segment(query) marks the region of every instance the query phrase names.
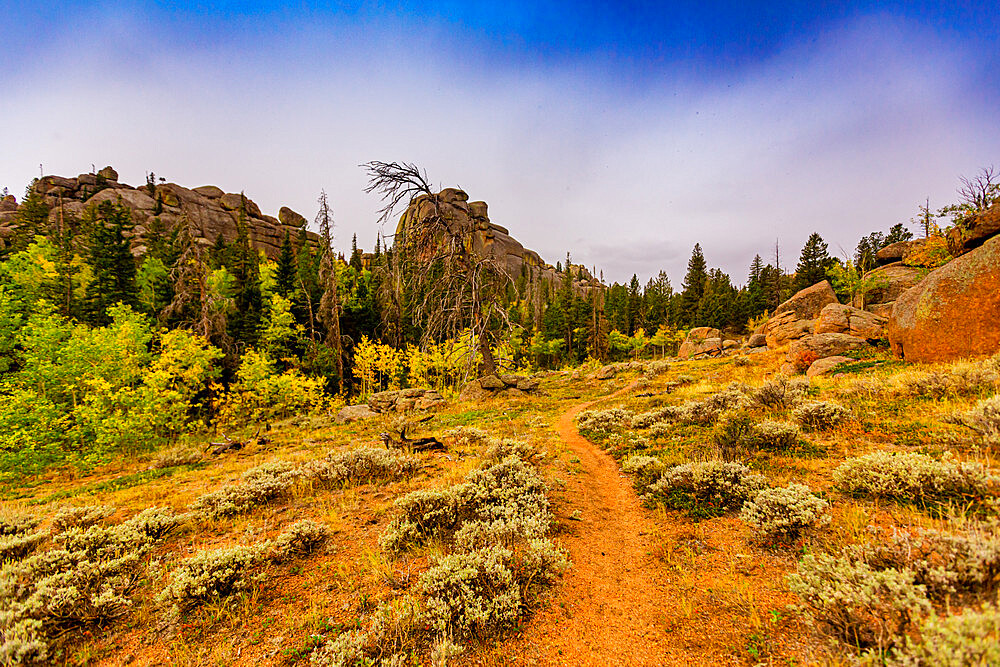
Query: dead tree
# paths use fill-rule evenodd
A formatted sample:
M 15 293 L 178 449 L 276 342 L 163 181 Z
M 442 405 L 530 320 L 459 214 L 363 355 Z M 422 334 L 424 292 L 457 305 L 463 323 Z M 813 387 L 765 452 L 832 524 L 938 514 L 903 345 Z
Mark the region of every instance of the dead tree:
M 473 251 L 474 226 L 469 218 L 462 219 L 447 212 L 439 195 L 432 192 L 426 173 L 413 164 L 373 162 L 362 165 L 370 175 L 366 193 L 380 193 L 383 202 L 379 222 L 384 225 L 403 204 L 408 208 L 399 224 L 392 249 L 391 274 L 383 283 L 391 292 L 388 300 L 398 319 L 402 315 L 404 293 L 411 297 L 409 306 L 414 324 L 422 330 L 421 346 L 450 338 L 457 339 L 466 330 L 470 330 L 476 346 L 469 356 L 471 364 L 477 350 L 482 358 L 481 374 L 494 374 L 498 367 L 491 348 L 500 340 L 500 332 L 511 329 L 502 298 L 511 279 L 498 261 L 487 253 L 479 254 Z M 420 214 L 411 205 L 421 203 Z

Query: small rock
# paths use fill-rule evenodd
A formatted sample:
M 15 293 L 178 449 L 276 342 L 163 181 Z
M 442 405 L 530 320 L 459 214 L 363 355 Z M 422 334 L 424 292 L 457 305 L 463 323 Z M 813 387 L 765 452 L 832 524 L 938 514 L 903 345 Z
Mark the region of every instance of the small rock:
M 827 374 L 843 363 L 847 363 L 856 361 L 858 360 L 842 356 L 832 356 L 817 360 L 811 364 L 805 374 L 810 378 Z

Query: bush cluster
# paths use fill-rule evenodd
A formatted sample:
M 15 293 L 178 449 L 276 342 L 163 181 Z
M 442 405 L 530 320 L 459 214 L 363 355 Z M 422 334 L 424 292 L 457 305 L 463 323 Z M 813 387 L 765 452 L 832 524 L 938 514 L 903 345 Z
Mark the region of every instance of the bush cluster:
M 814 430 L 829 430 L 840 424 L 850 416 L 850 411 L 838 404 L 825 401 L 814 401 L 803 404 L 793 410 L 793 416 L 801 425 Z
M 991 358 L 978 362 L 959 362 L 944 370 L 937 370 L 905 376 L 903 380 L 903 392 L 910 395 L 934 398 L 939 398 L 949 395 L 972 395 L 1000 389 L 1000 354 Z
M 196 448 L 189 446 L 181 446 L 165 450 L 158 453 L 151 463 L 150 469 L 160 469 L 186 465 L 191 465 L 199 463 L 203 457 L 202 452 Z
M 884 664 L 888 667 L 958 667 L 996 665 L 1000 664 L 1000 612 L 995 605 L 987 604 L 980 610 L 971 609 L 955 615 L 941 617 L 933 614 L 920 624 L 917 638 L 906 637 L 904 643 L 893 650 Z
M 696 517 L 717 516 L 732 510 L 740 510 L 745 502 L 755 496 L 765 485 L 765 479 L 742 464 L 715 460 L 703 462 L 691 462 L 666 469 L 658 480 L 647 486 L 646 501 L 658 501 L 671 508 L 683 510 Z
M 537 470 L 518 455 L 534 456 L 533 448 L 506 443 L 502 448 L 513 453 L 500 461 L 470 472 L 462 483 L 444 489 L 416 491 L 395 502 L 399 513 L 380 538 L 385 549 L 401 551 L 435 538 L 450 551 L 434 559 L 418 581 L 421 602 L 409 595 L 379 607 L 367 629 L 348 632 L 316 649 L 310 657 L 311 664 L 337 666 L 363 664 L 402 665 L 407 655 L 428 644 L 432 635 L 437 637 L 435 653 L 453 655 L 462 649 L 451 642 L 498 633 L 513 627 L 538 590 L 551 583 L 569 564 L 565 553 L 546 538 L 553 518 L 545 494 L 545 485 Z
M 789 588 L 801 599 L 798 611 L 830 632 L 843 642 L 861 649 L 873 649 L 882 655 L 907 633 L 915 619 L 931 610 L 924 587 L 916 583 L 913 571 L 891 569 L 879 570 L 845 556 L 819 555 L 806 555 L 799 564 L 798 572 L 788 577 Z
M 744 521 L 755 528 L 768 540 L 796 540 L 808 529 L 824 525 L 830 521 L 828 513 L 829 503 L 813 494 L 807 486 L 793 483 L 783 488 L 767 488 L 760 491 L 754 498 L 743 505 L 741 517 Z
M 282 461 L 271 462 L 250 470 L 243 474 L 240 482 L 200 496 L 192 505 L 193 510 L 207 516 L 218 517 L 247 512 L 255 507 L 273 502 L 288 496 L 297 484 L 310 484 L 314 486 L 329 487 L 349 483 L 364 483 L 384 479 L 393 479 L 412 475 L 419 466 L 417 459 L 394 450 L 363 447 L 298 465 Z
M 113 515 L 116 511 L 114 507 L 106 506 L 81 506 L 77 507 L 67 507 L 60 510 L 55 514 L 50 524 L 50 530 L 54 533 L 62 532 L 70 528 L 87 528 Z
M 940 460 L 920 453 L 893 453 L 880 451 L 871 454 L 846 460 L 833 474 L 834 481 L 841 490 L 854 495 L 882 497 L 904 502 L 941 503 L 951 501 L 978 504 L 1000 492 L 1000 477 L 993 474 L 981 464 L 969 462 L 955 462 L 948 453 Z
M 666 406 L 635 415 L 630 422 L 630 426 L 635 429 L 646 429 L 662 423 L 668 423 L 678 420 L 684 410 L 677 406 Z
M 809 381 L 804 378 L 795 378 L 790 380 L 784 377 L 779 377 L 753 389 L 750 393 L 753 404 L 763 407 L 785 409 L 790 408 L 803 401 L 809 393 L 810 387 Z
M 636 455 L 624 460 L 622 467 L 623 471 L 634 476 L 634 485 L 639 494 L 645 494 L 649 486 L 658 481 L 663 474 L 667 470 L 667 466 L 658 458 L 645 455 Z
M 592 434 L 605 435 L 619 431 L 630 424 L 633 416 L 631 412 L 620 407 L 601 410 L 582 410 L 577 417 L 577 422 L 580 432 L 586 437 L 588 433 Z
M 485 443 L 489 438 L 489 434 L 484 430 L 476 427 L 462 426 L 458 426 L 447 431 L 445 435 L 454 439 L 456 445 L 461 446 L 473 446 Z
M 947 421 L 961 425 L 975 432 L 986 444 L 991 446 L 1000 445 L 1000 395 L 996 395 L 990 398 L 979 401 L 973 409 L 960 414 L 951 416 Z
M 302 520 L 291 525 L 282 532 L 274 541 L 272 546 L 271 557 L 275 562 L 282 562 L 307 555 L 314 552 L 329 538 L 330 532 L 326 527 L 311 520 Z
M 905 569 L 913 571 L 916 583 L 923 585 L 932 601 L 942 601 L 953 596 L 957 599 L 992 597 L 1000 583 L 1000 535 L 991 529 L 974 531 L 963 534 L 951 534 L 934 530 L 919 530 L 914 534 L 900 533 L 887 540 L 881 540 L 865 545 L 848 547 L 845 551 L 851 558 L 865 562 L 875 569 Z
M 185 519 L 168 509 L 153 507 L 116 526 L 92 525 L 88 527 L 70 526 L 55 536 L 53 548 L 36 553 L 18 562 L 6 563 L 0 571 L 0 632 L 3 638 L 0 657 L 4 664 L 29 664 L 46 662 L 52 641 L 72 631 L 105 623 L 123 614 L 132 605 L 128 595 L 136 583 L 143 566 L 142 560 L 154 546 Z

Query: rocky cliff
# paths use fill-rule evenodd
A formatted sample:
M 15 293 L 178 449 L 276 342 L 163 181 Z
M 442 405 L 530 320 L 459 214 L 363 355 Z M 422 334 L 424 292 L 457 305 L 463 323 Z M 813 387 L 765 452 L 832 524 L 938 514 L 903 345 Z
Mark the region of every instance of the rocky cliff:
M 486 201 L 469 201 L 468 194 L 457 188 L 447 188 L 436 194 L 417 197 L 402 215 L 397 230 L 398 234 L 407 224 L 419 224 L 420 220 L 434 213 L 436 199 L 440 215 L 453 227 L 471 233 L 472 251 L 482 256 L 491 256 L 503 266 L 510 277 L 516 281 L 523 275 L 527 281 L 538 284 L 547 283 L 554 288 L 560 284 L 562 277 L 552 265 L 545 262 L 537 252 L 526 248 L 509 234 L 508 229 L 490 221 Z M 584 266 L 573 265 L 574 291 L 579 294 L 601 285 Z
M 94 174 L 81 174 L 74 178 L 44 176 L 35 183 L 34 188 L 45 200 L 50 209 L 50 221 L 55 224 L 61 215 L 79 218 L 87 206 L 104 201 L 120 201 L 131 210 L 133 221 L 136 225 L 133 236 L 133 252 L 138 255 L 145 252 L 140 239 L 157 216 L 167 229 L 174 229 L 185 221 L 194 240 L 205 246 L 211 246 L 220 235 L 228 242 L 237 237 L 237 222 L 242 201 L 252 242 L 270 257 L 277 257 L 285 233 L 289 231 L 294 241 L 306 219 L 285 206 L 281 208 L 277 217 L 263 214 L 253 201 L 237 193 L 226 193 L 216 186 L 206 185 L 191 189 L 172 183 L 135 187 L 119 182 L 117 172 L 109 166 Z M 6 241 L 13 236 L 18 205 L 11 196 L 0 204 L 0 237 Z M 308 236 L 314 242 L 318 240 L 317 235 L 309 231 Z

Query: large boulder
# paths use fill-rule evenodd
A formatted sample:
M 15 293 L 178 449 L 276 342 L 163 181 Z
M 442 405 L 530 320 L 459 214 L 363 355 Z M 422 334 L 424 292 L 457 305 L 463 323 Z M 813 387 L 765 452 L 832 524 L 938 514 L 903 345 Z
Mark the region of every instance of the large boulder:
M 103 168 L 98 172 L 99 176 L 108 181 L 117 182 L 119 177 L 118 173 L 112 166 L 107 166 Z
M 361 405 L 346 406 L 339 411 L 336 417 L 336 422 L 341 424 L 364 420 L 376 417 L 378 413 L 374 411 L 366 404 L 359 404 Z
M 770 318 L 765 324 L 762 330 L 767 346 L 771 348 L 776 348 L 813 333 L 814 323 L 812 318 L 800 319 L 794 311 L 785 311 Z
M 867 294 L 854 296 L 853 307 L 870 309 L 873 305 L 892 303 L 903 293 L 918 283 L 928 271 L 918 267 L 905 266 L 901 263 L 895 263 L 878 268 L 866 273 L 862 278 L 866 281 L 875 285 Z
M 890 344 L 896 357 L 912 361 L 928 362 L 947 361 L 966 357 L 990 355 L 1000 351 L 1000 236 L 995 236 L 978 248 L 971 250 L 932 272 L 918 284 L 904 293 L 896 300 L 887 327 Z
M 827 305 L 821 312 L 819 317 L 815 323 L 814 330 L 815 334 L 830 333 L 842 333 L 872 341 L 884 338 L 887 319 L 870 312 L 839 303 Z
M 867 346 L 866 341 L 850 335 L 841 333 L 821 333 L 807 336 L 793 342 L 789 347 L 786 358 L 788 362 L 798 367 L 798 370 L 804 370 L 817 360 L 835 356 L 842 356 L 848 352 L 858 350 Z
M 842 356 L 832 356 L 816 360 L 811 364 L 805 374 L 810 378 L 827 374 L 833 371 L 842 364 L 856 361 L 855 359 Z
M 837 302 L 836 294 L 828 281 L 825 280 L 812 286 L 799 291 L 786 301 L 780 304 L 775 310 L 774 315 L 791 312 L 795 314 L 797 320 L 810 320 L 815 319 L 826 305 Z
M 697 327 L 690 330 L 686 338 L 679 348 L 678 355 L 681 358 L 687 358 L 701 354 L 722 351 L 722 346 L 721 333 L 718 329 L 709 327 Z
M 925 242 L 924 238 L 910 241 L 901 241 L 887 245 L 876 252 L 875 257 L 876 266 L 883 266 L 897 262 L 901 262 L 906 254 L 913 249 L 922 246 Z
M 372 394 L 368 400 L 368 407 L 376 413 L 405 412 L 415 409 L 425 410 L 437 407 L 445 403 L 445 399 L 437 391 L 427 388 L 408 388 L 403 390 L 385 391 Z
M 988 209 L 959 222 L 947 234 L 948 247 L 951 254 L 957 256 L 982 245 L 989 239 L 1000 234 L 1000 202 Z

